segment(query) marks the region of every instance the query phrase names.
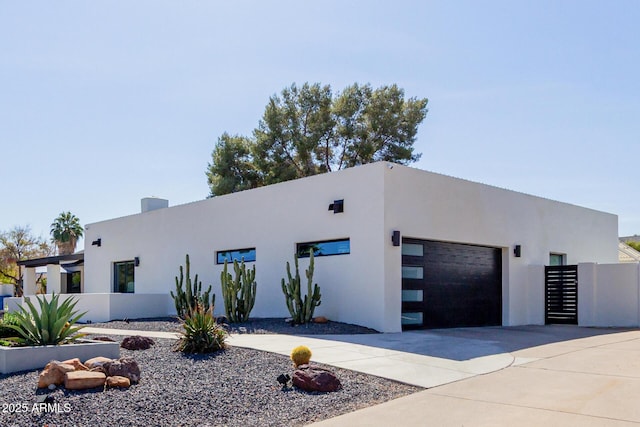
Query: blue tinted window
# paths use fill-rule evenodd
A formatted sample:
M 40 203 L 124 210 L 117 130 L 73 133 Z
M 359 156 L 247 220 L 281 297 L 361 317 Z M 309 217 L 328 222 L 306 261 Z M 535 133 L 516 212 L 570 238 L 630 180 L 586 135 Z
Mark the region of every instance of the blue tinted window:
M 239 263 L 244 259 L 245 262 L 252 262 L 256 261 L 256 248 L 245 248 L 247 249 L 242 249 L 219 251 L 217 253 L 217 264 L 224 264 L 225 260 L 231 264 L 236 259 Z
M 299 243 L 297 245 L 297 254 L 298 258 L 309 257 L 310 252 L 312 249 L 315 257 L 350 254 L 350 239 L 341 239 L 339 240 Z

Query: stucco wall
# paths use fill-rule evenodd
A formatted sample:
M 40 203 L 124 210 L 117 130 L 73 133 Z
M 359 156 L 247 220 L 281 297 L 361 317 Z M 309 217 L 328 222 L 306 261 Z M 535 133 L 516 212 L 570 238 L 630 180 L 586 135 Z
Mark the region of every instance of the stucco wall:
M 568 265 L 583 262 L 613 263 L 617 261 L 617 216 L 568 204 L 398 165 L 385 169 L 385 230 L 390 237 L 392 230 L 400 230 L 403 237 L 482 245 L 503 248 L 503 325 L 510 325 L 542 323 L 540 313 L 544 313 L 543 282 L 538 283 L 530 280 L 529 265 L 547 265 L 550 252 L 566 254 Z M 389 289 L 401 289 L 401 249 L 387 245 L 386 281 Z M 522 246 L 522 257 L 513 257 L 513 247 L 517 244 Z M 399 319 L 399 307 L 396 314 L 390 314 L 391 318 Z
M 285 261 L 293 262 L 296 242 L 351 238 L 351 255 L 316 258 L 315 280 L 322 289 L 322 304 L 315 313 L 340 321 L 364 325 L 386 332 L 400 332 L 401 292 L 401 249 L 391 245 L 391 231 L 398 230 L 406 237 L 483 245 L 501 248 L 503 256 L 503 325 L 542 323 L 544 310 L 543 281 L 533 281 L 530 266 L 548 264 L 550 252 L 566 253 L 568 263 L 589 262 L 609 263 L 617 261 L 617 216 L 402 166 L 380 162 L 372 164 L 174 207 L 157 210 L 88 225 L 86 232 L 84 292 L 103 293 L 112 290 L 114 262 L 140 258 L 140 264 L 135 271 L 136 293 L 165 294 L 174 287 L 174 279 L 186 253 L 190 253 L 192 273 L 198 273 L 205 286 L 211 284 L 218 297 L 217 315 L 223 313 L 219 276 L 222 267 L 215 264 L 215 251 L 255 247 L 257 254 L 257 300 L 252 317 L 288 317 L 279 281 L 285 276 Z M 338 199 L 344 199 L 345 213 L 335 214 L 327 206 Z M 515 258 L 511 252 L 516 244 L 522 245 L 522 258 Z M 102 247 L 89 245 L 96 238 L 102 238 Z M 307 260 L 301 260 L 301 271 L 307 266 Z
M 636 263 L 612 264 L 583 263 L 578 265 L 578 322 L 580 326 L 640 326 L 640 264 Z
M 367 325 L 380 330 L 385 330 L 382 314 L 376 318 L 371 314 L 384 312 L 384 267 L 382 242 L 384 238 L 381 231 L 383 222 L 383 175 L 374 167 L 352 169 L 280 184 L 192 203 L 87 225 L 85 241 L 90 242 L 101 237 L 102 247 L 87 245 L 85 249 L 85 292 L 111 292 L 113 276 L 113 262 L 140 258 L 140 265 L 135 270 L 135 293 L 167 293 L 173 288 L 179 265 L 184 264 L 186 254 L 190 254 L 192 275 L 197 273 L 205 286 L 212 284 L 217 297 L 217 314 L 224 313 L 219 277 L 222 266 L 216 264 L 215 251 L 256 247 L 257 297 L 252 317 L 287 317 L 288 313 L 281 289 L 281 278 L 286 276 L 285 261 L 293 262 L 296 243 L 349 237 L 351 254 L 316 258 L 314 280 L 321 286 L 322 304 L 316 310 L 316 315 L 324 315 L 331 319 Z M 344 213 L 335 214 L 327 209 L 329 204 L 338 199 L 344 199 Z M 302 277 L 309 261 L 302 259 L 300 263 Z

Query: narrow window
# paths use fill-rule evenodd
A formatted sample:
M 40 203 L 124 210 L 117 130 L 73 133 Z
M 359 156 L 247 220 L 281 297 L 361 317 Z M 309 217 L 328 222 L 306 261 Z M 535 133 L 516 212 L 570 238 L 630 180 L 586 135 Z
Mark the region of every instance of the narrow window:
M 224 264 L 225 260 L 231 264 L 235 259 L 240 262 L 244 259 L 245 262 L 256 262 L 256 248 L 247 248 L 243 249 L 239 249 L 219 251 L 216 254 L 216 264 Z
M 552 266 L 561 266 L 566 264 L 566 254 L 551 253 L 549 257 L 549 265 Z
M 134 273 L 135 267 L 133 259 L 132 261 L 128 261 L 118 262 L 114 263 L 114 293 L 134 293 L 135 288 L 134 283 Z
M 297 244 L 296 251 L 298 258 L 302 258 L 309 257 L 310 252 L 312 249 L 315 257 L 350 254 L 350 238 L 345 239 L 322 241 L 299 243 Z

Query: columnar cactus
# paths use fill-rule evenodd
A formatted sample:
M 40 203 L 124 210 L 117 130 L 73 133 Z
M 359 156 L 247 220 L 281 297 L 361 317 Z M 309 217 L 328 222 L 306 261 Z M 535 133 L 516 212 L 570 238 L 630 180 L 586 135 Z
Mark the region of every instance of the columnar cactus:
M 210 298 L 211 286 L 202 294 L 202 284 L 198 279 L 197 273 L 192 284 L 190 273 L 190 262 L 188 253 L 186 258 L 186 283 L 182 265 L 179 268 L 180 275 L 175 277 L 176 287 L 176 293 L 170 292 L 175 304 L 177 315 L 183 319 L 195 310 L 199 305 L 205 312 L 211 308 L 212 312 L 215 304 L 215 293 Z M 185 289 L 183 291 L 183 285 L 185 285 Z
M 307 293 L 302 299 L 301 292 L 301 279 L 299 273 L 298 258 L 294 255 L 295 269 L 295 276 L 292 276 L 289 262 L 286 263 L 288 282 L 282 279 L 282 290 L 285 296 L 287 307 L 295 324 L 309 323 L 313 317 L 314 309 L 321 304 L 321 297 L 319 285 L 315 284 L 312 289 L 314 266 L 314 260 L 313 251 L 310 251 L 310 260 L 309 267 L 305 272 L 307 280 Z
M 221 273 L 221 285 L 225 308 L 226 315 L 229 321 L 233 323 L 238 322 L 244 322 L 249 319 L 249 315 L 254 305 L 256 292 L 255 269 L 255 264 L 251 270 L 247 270 L 243 259 L 240 264 L 236 259 L 233 263 L 235 278 L 228 272 L 227 265 L 227 261 L 225 260 L 223 271 Z

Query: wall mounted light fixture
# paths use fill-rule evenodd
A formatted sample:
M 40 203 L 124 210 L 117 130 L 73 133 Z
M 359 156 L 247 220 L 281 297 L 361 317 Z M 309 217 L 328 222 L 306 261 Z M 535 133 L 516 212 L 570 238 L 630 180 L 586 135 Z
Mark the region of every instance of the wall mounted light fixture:
M 140 259 L 139 257 L 135 257 L 134 260 L 134 266 L 137 267 L 140 265 Z
M 521 258 L 521 245 L 515 245 L 514 250 L 514 256 L 519 258 L 520 256 Z
M 392 242 L 393 246 L 400 246 L 400 231 L 396 230 L 395 229 L 392 233 Z
M 93 241 L 92 242 L 92 246 L 96 246 L 101 247 L 101 238 L 99 238 Z
M 330 204 L 328 209 L 329 211 L 333 211 L 334 214 L 344 212 L 344 199 L 340 199 L 342 200 L 334 200 L 334 202 Z

